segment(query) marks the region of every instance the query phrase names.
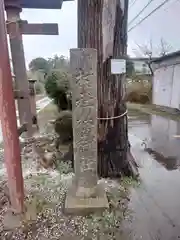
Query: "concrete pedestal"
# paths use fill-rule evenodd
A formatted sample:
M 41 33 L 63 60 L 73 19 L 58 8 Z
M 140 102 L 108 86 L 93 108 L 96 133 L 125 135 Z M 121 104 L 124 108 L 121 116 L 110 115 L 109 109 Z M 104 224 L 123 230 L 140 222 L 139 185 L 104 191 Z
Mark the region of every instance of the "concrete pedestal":
M 96 195 L 94 197 L 90 197 L 84 198 L 86 197 L 80 197 L 76 195 L 77 191 L 77 187 L 76 184 L 73 184 L 68 190 L 65 202 L 65 212 L 69 214 L 88 214 L 93 212 L 102 211 L 109 208 L 109 205 L 105 190 L 104 189 L 102 185 L 97 185 L 96 191 Z

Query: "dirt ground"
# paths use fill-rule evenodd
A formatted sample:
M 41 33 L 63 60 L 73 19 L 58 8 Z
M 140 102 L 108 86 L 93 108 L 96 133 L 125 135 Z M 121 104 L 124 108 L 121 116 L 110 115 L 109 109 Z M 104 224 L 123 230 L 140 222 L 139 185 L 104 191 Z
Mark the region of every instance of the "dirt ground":
M 55 118 L 58 116 L 58 112 L 56 106 L 52 103 L 50 104 L 40 111 L 38 115 L 38 121 L 40 130 L 40 134 L 44 134 L 48 133 L 53 134 L 53 125 L 51 124 L 51 120 L 57 119 Z
M 71 182 L 74 174 L 71 168 L 71 164 L 67 161 L 63 162 L 60 157 L 56 159 L 59 167 L 46 169 L 37 166 L 37 159 L 34 157 L 31 145 L 28 145 L 22 149 L 22 164 L 26 197 L 25 204 L 31 211 L 30 215 L 34 216 L 29 218 L 24 217 L 19 227 L 13 229 L 9 229 L 3 225 L 4 215 L 8 208 L 8 191 L 6 181 L 5 167 L 2 163 L 0 175 L 2 182 L 1 181 L 0 210 L 0 239 L 3 240 L 17 239 L 22 240 L 48 240 L 65 240 L 73 238 L 79 240 L 84 239 L 86 240 L 95 239 L 130 239 L 131 232 L 125 231 L 123 225 L 124 220 L 130 221 L 131 217 L 131 213 L 128 208 L 129 196 L 128 198 L 129 192 L 132 186 L 134 187 L 137 183 L 130 179 L 124 179 L 120 182 L 108 179 L 101 179 L 99 180 L 104 186 L 106 190 L 110 206 L 110 209 L 105 211 L 100 214 L 93 214 L 86 216 L 72 216 L 64 214 L 64 201 L 67 189 Z M 55 119 L 58 115 L 56 108 L 53 104 L 49 104 L 45 109 L 40 112 L 38 117 L 40 126 L 40 134 L 36 136 L 37 142 L 39 141 L 42 146 L 42 144 L 47 148 L 51 147 L 51 151 L 54 151 L 54 140 L 55 136 L 51 120 Z

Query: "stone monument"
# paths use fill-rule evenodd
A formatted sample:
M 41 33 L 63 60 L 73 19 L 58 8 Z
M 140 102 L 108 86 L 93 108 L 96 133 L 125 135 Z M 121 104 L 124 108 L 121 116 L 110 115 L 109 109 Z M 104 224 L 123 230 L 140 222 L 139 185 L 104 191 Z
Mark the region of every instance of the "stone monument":
M 70 52 L 70 60 L 72 75 L 73 75 L 71 84 L 72 92 L 73 127 L 73 137 L 74 157 L 75 177 L 72 185 L 67 193 L 65 205 L 65 211 L 69 213 L 74 213 L 85 210 L 92 211 L 99 209 L 109 208 L 109 206 L 105 191 L 102 186 L 97 183 L 98 178 L 97 175 L 97 51 L 94 49 L 72 49 Z

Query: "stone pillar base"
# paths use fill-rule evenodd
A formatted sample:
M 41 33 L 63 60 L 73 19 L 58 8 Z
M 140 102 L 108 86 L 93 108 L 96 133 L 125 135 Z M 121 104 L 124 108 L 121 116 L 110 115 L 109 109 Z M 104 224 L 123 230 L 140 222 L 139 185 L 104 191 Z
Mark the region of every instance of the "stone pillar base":
M 72 214 L 87 214 L 92 213 L 97 211 L 101 211 L 109 208 L 109 205 L 105 190 L 102 185 L 98 184 L 97 187 L 96 196 L 91 197 L 87 198 L 77 196 L 77 187 L 74 183 L 69 189 L 66 196 L 65 203 L 65 213 Z

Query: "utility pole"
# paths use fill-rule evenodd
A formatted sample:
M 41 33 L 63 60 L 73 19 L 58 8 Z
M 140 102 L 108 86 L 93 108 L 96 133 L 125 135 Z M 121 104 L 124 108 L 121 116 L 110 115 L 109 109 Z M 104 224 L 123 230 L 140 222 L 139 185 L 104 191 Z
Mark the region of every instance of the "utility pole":
M 9 59 L 6 29 L 4 11 L 4 7 L 3 0 L 0 0 L 0 47 L 1 51 L 0 64 L 0 112 L 2 129 L 4 144 L 4 153 L 8 179 L 8 184 L 10 196 L 10 201 L 13 209 L 18 213 L 22 213 L 24 209 L 23 200 L 24 202 L 24 196 L 23 181 L 21 164 L 20 149 L 18 132 L 17 127 L 16 115 L 14 97 L 11 72 Z
M 78 48 L 95 48 L 98 52 L 98 106 L 98 172 L 101 177 L 118 177 L 123 174 L 127 175 L 131 175 L 133 170 L 128 160 L 128 153 L 129 149 L 128 138 L 128 134 L 127 113 L 125 101 L 125 72 L 113 75 L 111 71 L 111 60 L 114 59 L 118 60 L 119 59 L 125 62 L 127 55 L 127 24 L 128 0 L 125 1 L 125 5 L 120 5 L 123 1 L 115 0 L 107 1 L 109 0 L 78 0 Z

